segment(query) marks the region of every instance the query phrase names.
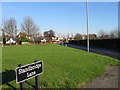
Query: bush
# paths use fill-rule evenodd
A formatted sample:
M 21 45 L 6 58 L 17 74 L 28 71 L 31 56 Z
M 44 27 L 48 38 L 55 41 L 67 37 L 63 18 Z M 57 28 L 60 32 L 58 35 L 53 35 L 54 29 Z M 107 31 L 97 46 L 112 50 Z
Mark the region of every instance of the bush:
M 89 40 L 90 44 L 89 42 L 90 46 L 95 47 L 106 48 L 110 49 L 114 49 L 118 50 L 118 46 L 120 46 L 120 39 L 96 39 L 92 40 Z M 87 40 L 72 40 L 68 42 L 71 44 L 80 45 L 86 46 L 87 44 Z
M 36 42 L 32 41 L 30 41 L 28 42 L 34 44 Z
M 22 36 L 21 39 L 22 42 L 28 42 L 28 39 L 24 36 Z
M 3 43 L 5 46 L 6 42 L 6 38 L 4 34 L 3 36 Z

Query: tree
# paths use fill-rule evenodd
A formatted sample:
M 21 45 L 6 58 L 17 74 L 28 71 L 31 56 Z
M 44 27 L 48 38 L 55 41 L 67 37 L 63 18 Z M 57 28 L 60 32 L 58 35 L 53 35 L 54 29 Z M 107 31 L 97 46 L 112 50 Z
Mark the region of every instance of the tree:
M 117 32 L 118 31 L 114 30 L 110 32 L 109 37 L 112 38 L 112 39 L 117 37 Z
M 76 40 L 81 40 L 82 39 L 82 35 L 78 33 L 77 33 L 74 38 Z
M 28 35 L 34 35 L 38 33 L 39 29 L 38 25 L 34 22 L 32 18 L 28 16 L 29 17 L 25 17 L 23 23 L 21 25 L 21 30 Z
M 108 39 L 109 37 L 109 35 L 102 35 L 101 34 L 100 39 Z
M 112 30 L 109 35 L 110 38 L 120 38 L 120 30 L 114 29 L 116 30 Z
M 67 39 L 71 38 L 70 37 L 70 33 L 67 33 Z
M 3 35 L 3 42 L 2 42 L 5 46 L 6 42 L 6 38 L 4 32 Z
M 50 31 L 45 31 L 44 33 L 44 37 L 48 40 L 46 41 L 51 41 L 53 36 L 54 38 L 55 36 L 55 32 L 52 30 L 48 30 Z
M 6 33 L 11 37 L 15 37 L 16 34 L 17 36 L 17 24 L 15 19 L 14 18 L 10 18 L 6 20 L 5 20 L 3 24 L 3 32 Z
M 120 38 L 120 30 L 118 30 L 118 38 Z
M 108 39 L 109 37 L 109 36 L 105 31 L 101 30 L 98 32 L 98 37 L 101 39 Z
M 107 33 L 103 30 L 100 30 L 98 33 L 99 38 L 101 35 L 105 35 Z
M 42 37 L 33 37 L 35 42 L 35 43 L 39 44 L 41 41 Z
M 89 39 L 96 39 L 97 37 L 97 35 L 95 34 L 89 34 Z

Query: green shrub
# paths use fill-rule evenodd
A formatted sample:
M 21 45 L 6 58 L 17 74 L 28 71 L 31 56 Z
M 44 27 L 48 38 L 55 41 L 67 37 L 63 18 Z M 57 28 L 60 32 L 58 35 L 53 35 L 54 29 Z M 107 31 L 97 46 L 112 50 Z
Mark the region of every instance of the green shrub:
M 28 42 L 28 39 L 24 36 L 22 36 L 21 39 L 22 42 Z
M 4 34 L 3 35 L 3 43 L 5 46 L 6 42 L 6 38 Z
M 28 42 L 34 44 L 36 42 L 32 41 L 30 41 Z

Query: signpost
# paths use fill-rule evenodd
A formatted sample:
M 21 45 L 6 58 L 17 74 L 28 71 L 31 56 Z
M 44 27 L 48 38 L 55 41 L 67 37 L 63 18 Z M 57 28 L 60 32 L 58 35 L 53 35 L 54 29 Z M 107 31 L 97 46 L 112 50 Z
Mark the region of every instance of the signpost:
M 25 81 L 31 78 L 35 77 L 35 86 L 38 90 L 39 86 L 40 88 L 39 83 L 39 76 L 37 76 L 43 72 L 43 62 L 41 61 L 34 61 L 34 63 L 22 66 L 23 65 L 19 64 L 15 71 L 16 71 L 16 83 L 19 84 L 20 83 L 21 90 L 23 90 L 24 86 L 24 81 Z

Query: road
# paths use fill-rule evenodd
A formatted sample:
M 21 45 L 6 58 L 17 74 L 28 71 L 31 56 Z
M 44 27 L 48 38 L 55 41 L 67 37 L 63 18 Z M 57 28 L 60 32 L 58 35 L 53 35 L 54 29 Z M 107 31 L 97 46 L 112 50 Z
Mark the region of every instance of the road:
M 120 51 L 115 50 L 117 51 L 110 49 L 106 49 L 100 48 L 90 47 L 90 52 L 96 53 L 99 54 L 108 56 L 113 58 L 118 59 L 120 60 Z M 65 46 L 74 48 L 79 49 L 86 51 L 87 51 L 87 48 L 84 46 L 80 46 L 67 43 L 64 43 L 59 45 L 64 45 Z

